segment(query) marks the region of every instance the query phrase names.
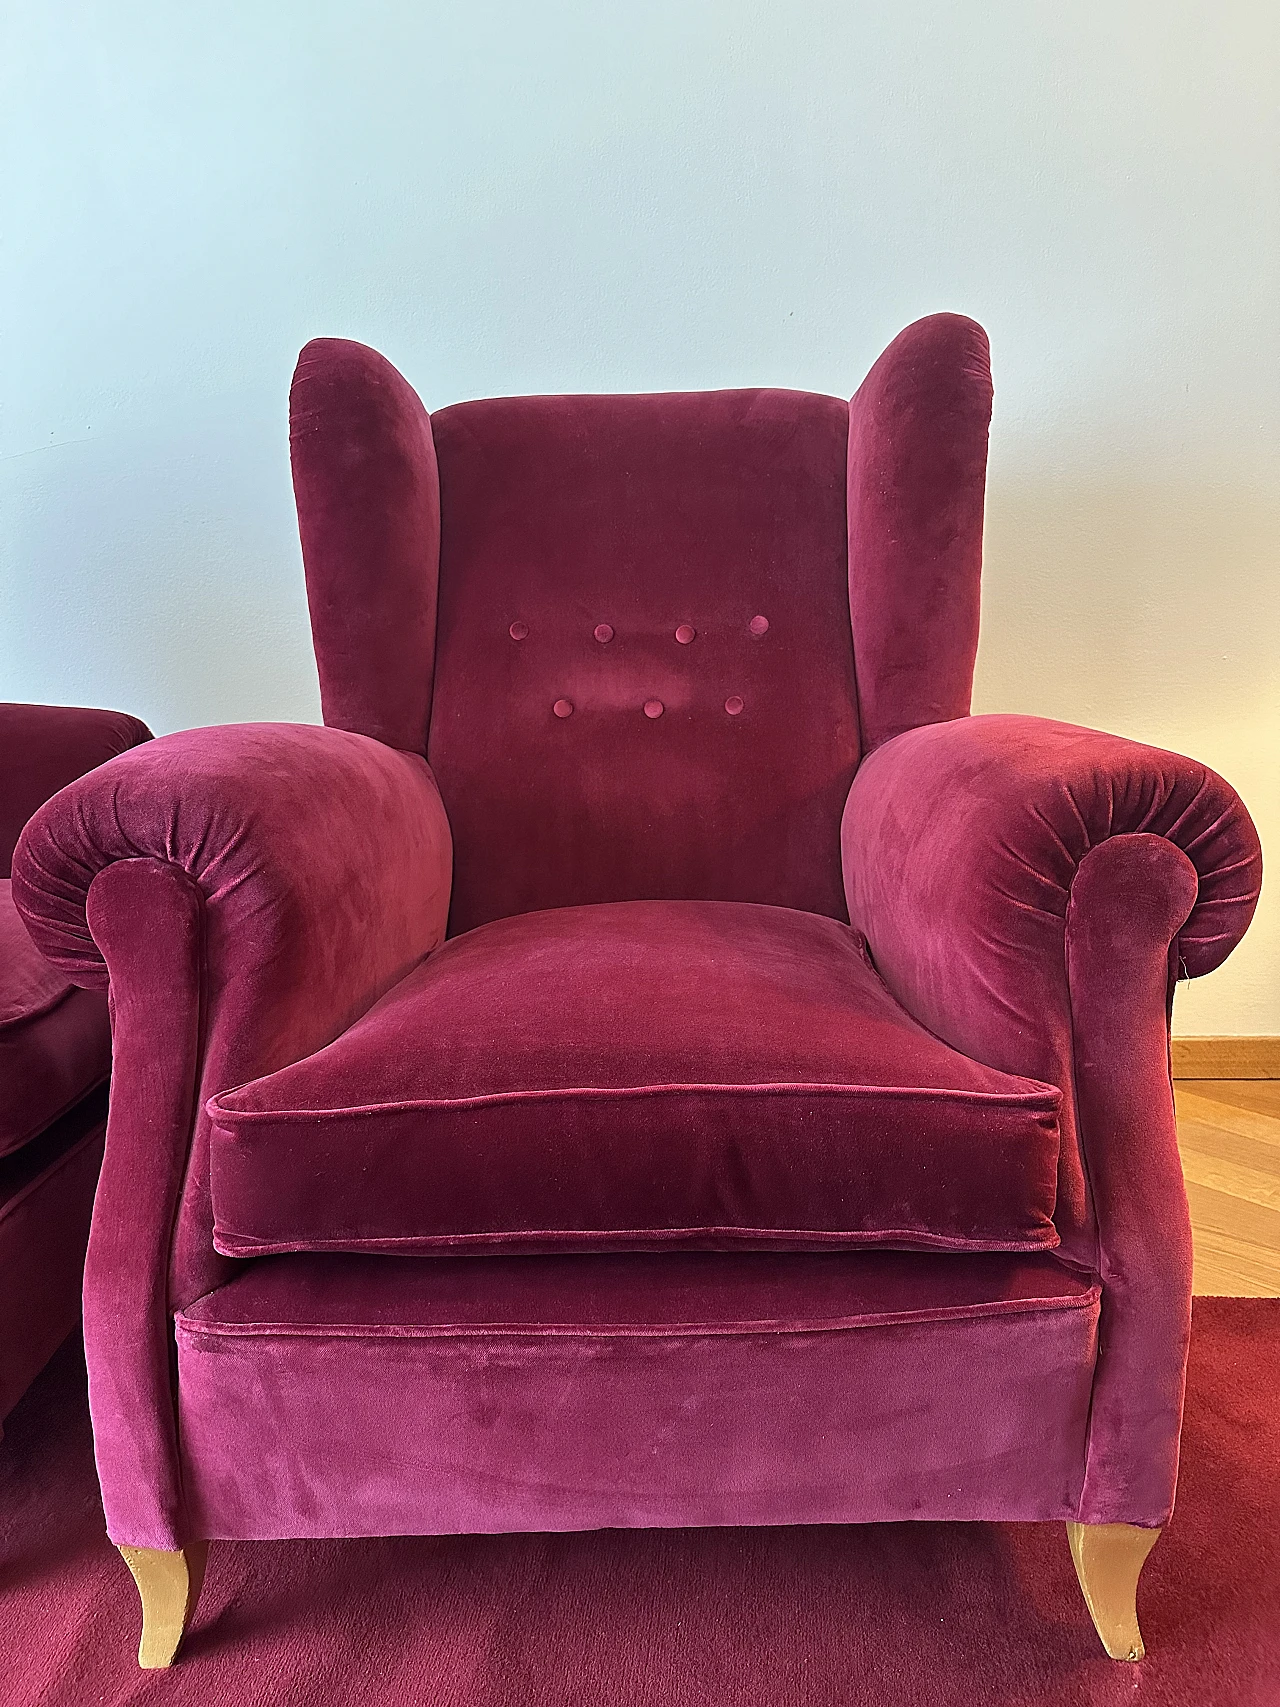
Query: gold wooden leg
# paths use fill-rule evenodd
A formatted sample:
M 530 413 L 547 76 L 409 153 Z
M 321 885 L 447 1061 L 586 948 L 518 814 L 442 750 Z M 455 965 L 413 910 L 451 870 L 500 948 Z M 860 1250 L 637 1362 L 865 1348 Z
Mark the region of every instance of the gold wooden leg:
M 204 1576 L 208 1547 L 207 1540 L 190 1542 L 184 1549 L 172 1551 L 121 1545 L 119 1550 L 134 1578 L 142 1603 L 142 1631 L 139 1649 L 139 1666 L 146 1669 L 166 1668 L 172 1663 L 199 1595 Z
M 1135 1662 L 1143 1658 L 1145 1651 L 1137 1619 L 1136 1592 L 1140 1571 L 1162 1530 L 1119 1523 L 1094 1525 L 1068 1521 L 1066 1525 L 1072 1557 L 1083 1594 L 1095 1627 L 1110 1658 Z

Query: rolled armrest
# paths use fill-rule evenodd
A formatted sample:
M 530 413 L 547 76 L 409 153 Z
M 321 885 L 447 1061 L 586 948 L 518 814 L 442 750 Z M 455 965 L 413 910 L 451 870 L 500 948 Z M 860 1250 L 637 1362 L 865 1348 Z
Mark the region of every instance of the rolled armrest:
M 1258 900 L 1262 858 L 1255 828 L 1234 790 L 1205 766 L 1166 752 L 1084 729 L 1032 718 L 993 715 L 922 727 L 893 738 L 864 761 L 850 791 L 841 836 L 850 921 L 865 933 L 879 971 L 905 1008 L 954 1048 L 994 1066 L 1062 1089 L 1062 1147 L 1055 1217 L 1063 1256 L 1101 1275 L 1102 1312 L 1085 1473 L 1077 1515 L 1082 1521 L 1163 1524 L 1172 1505 L 1190 1311 L 1191 1245 L 1169 1078 L 1168 1021 L 1175 977 L 1199 975 L 1218 966 L 1244 934 Z
M 74 707 L 0 703 L 0 877 L 9 877 L 13 852 L 22 829 L 37 809 L 63 787 L 104 762 L 151 738 L 149 729 L 139 720 L 121 712 Z
M 177 867 L 197 888 L 204 904 L 207 974 L 218 988 L 252 967 L 269 973 L 273 1000 L 301 994 L 339 1030 L 443 937 L 451 879 L 451 844 L 444 810 L 426 761 L 366 737 L 316 726 L 251 724 L 188 731 L 159 738 L 104 765 L 46 804 L 25 829 L 14 857 L 13 897 L 41 951 L 80 985 L 106 986 L 109 968 L 85 918 L 90 889 L 104 870 L 118 861 L 152 859 Z
M 1198 976 L 1217 967 L 1242 937 L 1256 908 L 1261 878 L 1261 850 L 1255 827 L 1234 789 L 1203 764 L 1122 738 L 1052 721 L 1022 716 L 981 716 L 921 727 L 894 738 L 864 761 L 852 786 L 842 828 L 842 854 L 851 919 L 867 936 L 881 971 L 923 1022 L 976 1046 L 1008 1030 L 994 1010 L 1006 1010 L 1010 1023 L 1034 1026 L 1043 1009 L 1027 1005 L 1028 958 L 1060 974 L 1063 930 L 1074 877 L 1089 851 L 1118 834 L 1154 834 L 1168 839 L 1192 861 L 1198 879 L 1195 905 L 1176 937 L 1179 976 Z
M 85 1278 L 85 1338 L 98 1457 L 109 1531 L 117 1543 L 172 1548 L 188 1538 L 170 1378 L 170 1313 L 220 1283 L 235 1266 L 213 1251 L 206 1104 L 211 1095 L 274 1070 L 329 1043 L 443 938 L 450 899 L 451 844 L 447 820 L 427 762 L 361 735 L 311 726 L 245 725 L 166 736 L 109 762 L 51 800 L 26 827 L 14 858 L 14 896 L 39 947 L 78 983 L 111 986 L 115 1064 L 105 1160 L 95 1208 Z
M 1174 924 L 1172 963 L 1178 976 L 1196 976 L 1219 965 L 1244 933 L 1257 903 L 1262 857 L 1255 828 L 1236 793 L 1209 768 L 1188 759 L 1103 733 L 1031 717 L 985 715 L 917 728 L 891 740 L 863 761 L 850 791 L 842 827 L 844 877 L 851 922 L 865 934 L 880 973 L 907 1010 L 952 1046 L 994 1067 L 1057 1084 L 1070 1096 L 1074 1063 L 1071 1039 L 1073 1004 L 1067 969 L 1067 925 L 1076 877 L 1090 852 L 1121 838 L 1159 837 L 1188 862 L 1193 876 L 1190 911 Z M 1083 1176 L 1071 1173 L 1068 1155 L 1059 1208 L 1069 1221 L 1083 1215 Z

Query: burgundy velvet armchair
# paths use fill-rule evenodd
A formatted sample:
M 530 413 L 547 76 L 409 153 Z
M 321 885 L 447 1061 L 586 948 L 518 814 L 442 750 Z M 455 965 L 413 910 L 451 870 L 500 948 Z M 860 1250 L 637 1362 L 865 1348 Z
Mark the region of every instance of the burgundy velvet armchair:
M 77 1322 L 92 1203 L 103 1150 L 111 1045 L 107 1000 L 101 992 L 82 990 L 40 955 L 18 915 L 11 894 L 10 868 L 14 847 L 28 818 L 51 795 L 93 767 L 151 737 L 144 724 L 122 713 L 69 707 L 1 703 L 0 708 L 0 1423 Z
M 117 758 L 48 804 L 23 834 L 13 888 L 35 939 L 70 979 L 113 992 L 115 1084 L 84 1293 L 91 1405 L 107 1521 L 143 1592 L 143 1664 L 169 1662 L 195 1599 L 208 1540 L 921 1519 L 1065 1521 L 1087 1602 L 1109 1653 L 1138 1656 L 1137 1571 L 1174 1503 L 1192 1257 L 1169 1083 L 1169 1016 L 1175 979 L 1211 971 L 1243 935 L 1259 893 L 1260 845 L 1237 795 L 1203 764 L 1082 728 L 1018 716 L 970 717 L 991 383 L 984 332 L 945 314 L 908 328 L 851 401 L 787 391 L 476 400 L 431 415 L 387 361 L 356 343 L 320 339 L 302 351 L 292 391 L 292 462 L 326 727 L 238 726 L 171 735 Z

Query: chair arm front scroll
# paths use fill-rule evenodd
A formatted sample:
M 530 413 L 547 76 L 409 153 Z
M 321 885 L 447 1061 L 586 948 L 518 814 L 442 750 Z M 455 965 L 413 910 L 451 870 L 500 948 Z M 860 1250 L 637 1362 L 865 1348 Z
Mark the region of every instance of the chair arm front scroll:
M 26 822 L 41 805 L 67 784 L 108 760 L 151 738 L 145 723 L 122 712 L 56 705 L 0 703 L 0 878 L 9 877 L 14 847 Z
M 169 735 L 112 761 L 49 801 L 23 833 L 14 861 L 14 897 L 42 951 L 80 984 L 111 985 L 115 1062 L 105 1164 L 95 1208 L 85 1283 L 85 1332 L 98 1458 L 109 1530 L 117 1544 L 173 1549 L 186 1541 L 170 1376 L 170 1313 L 218 1283 L 232 1265 L 213 1250 L 204 1105 L 210 1096 L 308 1054 L 332 1040 L 443 938 L 450 899 L 451 842 L 445 813 L 426 761 L 359 735 L 312 726 L 244 725 Z
M 1116 737 L 1036 718 L 985 715 L 922 727 L 892 739 L 865 760 L 851 790 L 841 834 L 850 921 L 864 933 L 886 984 L 915 1017 L 958 1050 L 999 1069 L 1056 1085 L 1063 1090 L 1063 1139 L 1056 1218 L 1065 1257 L 1101 1274 L 1104 1310 L 1080 1520 L 1159 1525 L 1172 1505 L 1189 1315 L 1191 1253 L 1169 1078 L 1168 1020 L 1174 978 L 1203 974 L 1220 964 L 1245 932 L 1258 899 L 1262 857 L 1255 828 L 1235 792 L 1211 770 L 1190 760 Z

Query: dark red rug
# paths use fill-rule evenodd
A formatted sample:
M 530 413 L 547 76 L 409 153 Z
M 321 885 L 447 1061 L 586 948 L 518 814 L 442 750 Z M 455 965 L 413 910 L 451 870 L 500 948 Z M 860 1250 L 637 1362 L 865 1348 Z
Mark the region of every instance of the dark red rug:
M 1142 1576 L 1139 1605 L 1149 1658 L 1135 1667 L 1107 1661 L 1092 1635 L 1060 1526 L 915 1525 L 218 1545 L 184 1655 L 171 1673 L 141 1674 L 135 1666 L 138 1618 L 132 1582 L 103 1534 L 78 1349 L 67 1345 L 10 1419 L 0 1450 L 0 1700 L 10 1707 L 78 1707 L 139 1702 L 244 1707 L 412 1703 L 432 1707 L 836 1707 L 1010 1707 L 1033 1703 L 1208 1707 L 1280 1707 L 1280 1300 L 1197 1300 L 1178 1511 Z

